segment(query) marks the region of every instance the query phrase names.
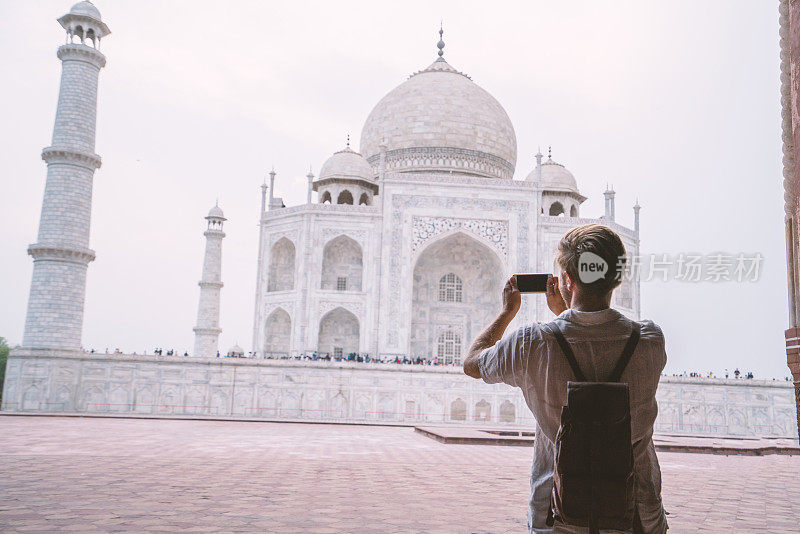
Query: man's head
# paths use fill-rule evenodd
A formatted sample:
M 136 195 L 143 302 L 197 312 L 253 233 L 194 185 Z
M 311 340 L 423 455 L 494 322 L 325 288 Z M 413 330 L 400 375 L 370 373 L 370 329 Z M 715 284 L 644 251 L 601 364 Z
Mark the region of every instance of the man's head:
M 566 303 L 570 305 L 573 294 L 579 293 L 582 297 L 593 300 L 609 300 L 611 292 L 621 283 L 626 257 L 626 252 L 620 237 L 608 227 L 597 224 L 589 224 L 572 229 L 561 239 L 558 249 L 557 262 L 560 268 L 559 286 Z

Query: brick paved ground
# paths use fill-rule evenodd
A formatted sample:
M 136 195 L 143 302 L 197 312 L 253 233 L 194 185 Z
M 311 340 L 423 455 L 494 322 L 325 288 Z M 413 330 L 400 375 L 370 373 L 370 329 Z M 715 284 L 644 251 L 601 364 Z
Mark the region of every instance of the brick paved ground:
M 105 531 L 164 531 L 221 532 L 235 531 L 335 533 L 340 532 L 523 532 L 531 448 L 443 444 L 415 433 L 412 428 L 232 422 L 65 418 L 0 416 L 0 532 Z M 696 532 L 800 532 L 800 458 L 784 456 L 738 457 L 683 453 L 660 453 L 671 533 Z

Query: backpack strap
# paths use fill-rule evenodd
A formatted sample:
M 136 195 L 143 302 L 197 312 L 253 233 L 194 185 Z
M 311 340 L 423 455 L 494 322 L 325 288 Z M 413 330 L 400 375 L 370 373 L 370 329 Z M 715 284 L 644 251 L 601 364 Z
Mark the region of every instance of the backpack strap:
M 633 320 L 633 326 L 631 334 L 613 371 L 608 380 L 610 382 L 618 382 L 620 378 L 631 358 L 640 338 L 641 331 L 641 327 L 639 323 Z
M 580 368 L 575 357 L 574 353 L 566 340 L 562 331 L 556 322 L 551 322 L 549 325 L 552 331 L 574 374 L 577 381 L 582 382 L 586 382 L 587 380 Z

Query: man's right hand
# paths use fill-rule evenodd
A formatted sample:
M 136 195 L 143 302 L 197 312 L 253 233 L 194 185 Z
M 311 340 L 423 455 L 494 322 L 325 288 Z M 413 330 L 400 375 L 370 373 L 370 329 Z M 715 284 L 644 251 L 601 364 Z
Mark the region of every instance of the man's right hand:
M 564 312 L 568 307 L 564 300 L 559 288 L 558 282 L 558 278 L 552 275 L 548 275 L 546 290 L 546 298 L 549 309 L 557 316 Z

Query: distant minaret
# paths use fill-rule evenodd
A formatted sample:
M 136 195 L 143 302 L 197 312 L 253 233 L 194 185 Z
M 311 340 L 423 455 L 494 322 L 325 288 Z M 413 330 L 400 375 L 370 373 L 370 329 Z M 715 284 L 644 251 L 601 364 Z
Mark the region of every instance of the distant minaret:
M 641 207 L 638 203 L 638 197 L 635 204 L 633 208 L 634 212 L 634 229 L 637 235 L 638 235 L 640 227 L 640 211 Z
M 268 209 L 272 209 L 274 202 L 275 197 L 274 196 L 274 188 L 276 172 L 275 172 L 274 168 L 269 172 L 270 179 L 269 192 L 269 196 Z
M 208 222 L 207 229 L 204 233 L 206 240 L 206 245 L 202 276 L 200 283 L 200 295 L 197 320 L 197 325 L 193 330 L 195 334 L 195 345 L 193 355 L 199 357 L 215 357 L 218 350 L 218 338 L 222 330 L 219 326 L 220 304 L 220 292 L 223 285 L 221 278 L 221 263 L 222 241 L 225 236 L 223 229 L 223 223 L 226 219 L 219 205 L 214 205 L 205 218 Z
M 542 177 L 542 161 L 543 155 L 539 149 L 537 149 L 537 153 L 535 154 L 536 164 L 536 174 L 537 184 L 541 187 Z M 549 150 L 550 152 L 550 147 Z
M 87 266 L 96 256 L 89 246 L 93 176 L 102 161 L 95 151 L 95 137 L 98 77 L 106 62 L 105 56 L 98 50 L 100 39 L 110 33 L 97 8 L 86 0 L 74 5 L 68 13 L 57 20 L 66 31 L 66 43 L 58 48 L 57 56 L 63 62 L 58 103 L 51 145 L 43 150 L 42 159 L 47 163 L 47 176 L 39 226 L 37 243 L 30 245 L 27 252 L 35 259 L 22 346 L 34 348 L 80 349 L 81 345 Z
M 615 221 L 615 191 L 607 185 L 607 189 L 604 193 L 605 201 L 605 219 L 609 221 Z
M 312 196 L 314 176 L 311 167 L 307 175 L 306 175 L 308 183 L 307 192 L 307 204 L 312 204 Z

